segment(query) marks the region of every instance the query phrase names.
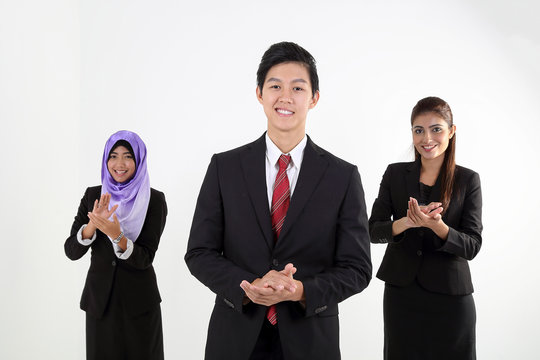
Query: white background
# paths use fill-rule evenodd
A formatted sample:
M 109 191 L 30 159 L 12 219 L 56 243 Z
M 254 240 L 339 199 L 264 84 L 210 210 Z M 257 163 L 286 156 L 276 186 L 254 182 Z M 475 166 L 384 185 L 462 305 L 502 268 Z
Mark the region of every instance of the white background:
M 284 1 L 62 0 L 0 0 L 0 219 L 2 232 L 0 270 L 0 359 L 83 359 L 85 355 L 84 314 L 78 306 L 90 256 L 73 263 L 64 256 L 63 246 L 85 187 L 99 184 L 102 149 L 108 136 L 121 128 L 138 132 L 147 144 L 152 186 L 165 192 L 169 207 L 168 222 L 154 263 L 162 296 L 165 353 L 168 359 L 202 359 L 208 320 L 215 296 L 190 275 L 183 260 L 196 198 L 211 155 L 255 140 L 266 129 L 265 115 L 255 97 L 255 75 L 262 53 L 273 43 L 286 40 L 299 43 L 317 58 L 322 97 L 308 118 L 307 132 L 317 144 L 360 168 L 369 211 L 387 163 L 412 159 L 409 113 L 417 100 L 433 94 L 450 102 L 457 127 L 457 162 L 481 174 L 484 200 L 484 247 L 471 264 L 477 309 L 477 346 L 479 359 L 537 359 L 540 312 L 537 218 L 539 196 L 537 191 L 540 81 L 540 29 L 537 19 L 540 7 L 536 1 L 356 1 Z M 382 359 L 382 282 L 374 277 L 367 290 L 341 303 L 341 346 L 343 359 Z M 385 246 L 372 246 L 374 270 L 378 269 Z

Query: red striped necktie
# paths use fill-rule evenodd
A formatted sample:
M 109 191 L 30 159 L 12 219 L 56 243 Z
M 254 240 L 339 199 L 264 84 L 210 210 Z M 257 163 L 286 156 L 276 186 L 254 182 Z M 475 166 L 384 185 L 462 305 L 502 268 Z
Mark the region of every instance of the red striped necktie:
M 274 235 L 274 240 L 277 241 L 285 219 L 290 202 L 290 189 L 289 182 L 286 171 L 291 160 L 290 155 L 284 155 L 282 154 L 279 159 L 279 168 L 274 185 L 273 191 L 271 211 L 271 218 L 272 228 Z M 277 321 L 276 305 L 273 305 L 268 308 L 267 315 L 267 319 L 272 325 L 276 325 Z

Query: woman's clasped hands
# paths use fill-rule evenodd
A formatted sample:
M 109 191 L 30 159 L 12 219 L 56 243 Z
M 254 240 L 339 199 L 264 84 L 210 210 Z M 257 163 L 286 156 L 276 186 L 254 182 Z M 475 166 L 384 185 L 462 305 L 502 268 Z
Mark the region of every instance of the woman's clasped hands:
M 88 215 L 90 221 L 88 225 L 91 225 L 99 230 L 111 238 L 117 238 L 121 232 L 120 224 L 116 216 L 115 212 L 118 207 L 118 203 L 109 209 L 109 205 L 111 197 L 112 196 L 108 193 L 102 194 L 99 200 L 95 200 L 92 212 L 89 212 Z M 107 220 L 113 215 L 113 221 Z
M 442 218 L 441 214 L 443 210 L 442 203 L 438 202 L 432 202 L 425 206 L 420 206 L 415 198 L 410 197 L 408 203 L 408 207 L 406 219 L 408 227 L 423 227 L 432 228 L 440 222 Z

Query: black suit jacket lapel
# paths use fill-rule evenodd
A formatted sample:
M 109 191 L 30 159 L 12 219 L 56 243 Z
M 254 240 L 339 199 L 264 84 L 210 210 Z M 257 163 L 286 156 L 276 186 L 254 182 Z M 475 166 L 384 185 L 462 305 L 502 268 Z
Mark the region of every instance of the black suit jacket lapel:
M 420 195 L 419 186 L 420 173 L 421 167 L 421 163 L 419 159 L 412 163 L 407 167 L 407 171 L 405 177 L 406 184 L 407 188 L 407 196 L 412 197 L 418 200 Z
M 273 249 L 274 243 L 267 193 L 265 159 L 266 149 L 265 134 L 261 138 L 250 144 L 241 159 L 242 169 L 248 192 L 260 226 L 261 230 L 264 235 L 266 242 L 270 249 Z
M 280 244 L 281 239 L 285 238 L 298 217 L 301 213 L 327 168 L 328 162 L 318 147 L 308 137 L 306 145 L 299 175 L 295 188 L 280 236 L 277 243 Z

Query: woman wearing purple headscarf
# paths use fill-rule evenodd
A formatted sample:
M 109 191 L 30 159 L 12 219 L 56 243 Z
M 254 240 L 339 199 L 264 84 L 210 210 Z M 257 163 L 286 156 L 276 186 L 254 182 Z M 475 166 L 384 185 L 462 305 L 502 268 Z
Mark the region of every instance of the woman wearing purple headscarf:
M 86 311 L 86 325 L 87 359 L 141 359 L 148 360 L 164 358 L 162 327 L 160 304 L 161 300 L 152 263 L 165 225 L 167 210 L 164 194 L 150 187 L 146 161 L 146 146 L 136 133 L 128 131 L 119 131 L 111 136 L 105 144 L 101 174 L 102 186 L 89 187 L 84 194 L 65 246 L 66 255 L 72 260 L 80 259 L 91 248 L 91 262 L 81 300 L 80 307 Z

